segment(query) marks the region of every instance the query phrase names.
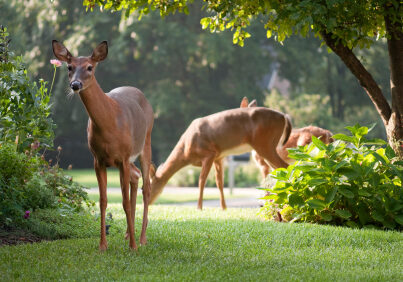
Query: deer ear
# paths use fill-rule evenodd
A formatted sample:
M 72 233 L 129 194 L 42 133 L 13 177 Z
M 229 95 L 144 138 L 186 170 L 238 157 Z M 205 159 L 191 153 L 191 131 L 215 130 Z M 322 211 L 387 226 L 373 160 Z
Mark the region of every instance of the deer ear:
M 240 107 L 240 108 L 244 108 L 248 107 L 248 104 L 249 102 L 247 97 L 244 97 L 241 102 Z
M 55 56 L 58 60 L 67 62 L 71 62 L 71 58 L 73 57 L 66 47 L 61 43 L 56 40 L 53 40 L 52 43 L 53 52 Z
M 108 46 L 107 41 L 103 41 L 94 49 L 92 55 L 91 54 L 91 59 L 95 61 L 95 62 L 99 62 L 104 60 L 107 57 L 108 53 Z
M 255 99 L 251 101 L 248 105 L 248 107 L 257 107 L 257 102 Z

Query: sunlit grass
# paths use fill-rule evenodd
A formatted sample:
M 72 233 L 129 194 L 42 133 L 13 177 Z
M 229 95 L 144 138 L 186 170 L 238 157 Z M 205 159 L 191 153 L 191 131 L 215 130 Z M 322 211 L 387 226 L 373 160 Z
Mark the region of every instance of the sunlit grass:
M 198 194 L 196 193 L 194 194 L 163 194 L 156 200 L 155 204 L 171 204 L 176 203 L 193 202 L 198 200 Z M 108 203 L 122 203 L 122 197 L 121 192 L 108 192 Z M 218 200 L 220 196 L 216 195 L 205 194 L 203 198 L 205 200 Z M 97 202 L 99 201 L 99 194 L 90 193 L 89 196 L 90 200 Z M 139 194 L 138 192 L 137 202 L 142 204 L 142 197 L 141 190 Z M 227 195 L 226 199 L 236 198 L 240 198 L 242 196 L 235 196 Z
M 108 236 L 109 249 L 104 253 L 98 252 L 99 232 L 95 229 L 91 238 L 63 240 L 0 248 L 0 272 L 2 281 L 46 281 L 50 280 L 133 281 L 401 281 L 403 265 L 403 234 L 396 232 L 388 232 L 376 230 L 362 230 L 306 224 L 287 224 L 261 221 L 256 217 L 257 209 L 230 209 L 222 212 L 219 208 L 210 208 L 200 211 L 192 207 L 180 207 L 159 205 L 150 207 L 148 231 L 148 244 L 139 248 L 139 252 L 130 252 L 127 242 L 123 238 L 126 227 L 124 214 L 120 204 L 108 205 L 108 212 L 113 212 L 112 235 Z M 141 227 L 142 207 L 138 204 L 136 221 L 137 241 Z
M 94 187 L 98 187 L 98 185 L 94 169 L 75 169 L 73 170 L 69 170 L 65 173 L 71 176 L 72 176 L 74 181 L 79 183 L 84 186 L 90 188 Z M 120 187 L 119 171 L 117 169 L 113 168 L 109 168 L 108 170 L 107 168 L 107 183 L 108 187 Z M 140 179 L 140 183 L 141 185 L 141 181 Z

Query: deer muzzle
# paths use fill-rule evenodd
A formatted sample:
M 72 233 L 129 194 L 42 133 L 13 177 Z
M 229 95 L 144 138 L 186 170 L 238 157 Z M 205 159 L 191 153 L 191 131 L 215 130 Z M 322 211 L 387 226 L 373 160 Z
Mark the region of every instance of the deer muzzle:
M 74 92 L 78 91 L 82 89 L 82 83 L 80 81 L 74 80 L 76 81 L 71 82 L 70 86 L 71 88 Z

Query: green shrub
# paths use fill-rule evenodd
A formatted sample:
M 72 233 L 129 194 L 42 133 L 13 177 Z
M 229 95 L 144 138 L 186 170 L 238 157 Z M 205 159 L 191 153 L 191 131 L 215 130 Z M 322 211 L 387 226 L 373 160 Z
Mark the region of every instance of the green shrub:
M 352 227 L 373 227 L 393 229 L 402 229 L 403 223 L 403 192 L 402 188 L 403 168 L 403 162 L 396 159 L 394 152 L 390 147 L 383 148 L 385 141 L 377 139 L 367 140 L 365 136 L 370 130 L 366 127 L 361 127 L 357 124 L 353 127 L 346 127 L 353 135 L 337 134 L 333 136 L 337 141 L 328 145 L 313 137 L 312 143 L 304 147 L 289 149 L 289 156 L 297 161 L 286 169 L 278 169 L 272 172 L 271 177 L 275 179 L 275 183 L 267 190 L 269 194 L 263 198 L 267 200 L 261 211 L 262 215 L 270 219 L 281 219 L 287 221 L 299 221 L 345 225 Z
M 0 126 L 0 143 L 17 141 L 19 151 L 23 152 L 35 142 L 40 146 L 52 146 L 54 135 L 53 129 L 55 125 L 50 117 L 51 110 L 50 105 L 50 95 L 46 86 L 47 82 L 40 80 L 38 84 L 30 81 L 28 74 L 20 56 L 15 56 L 8 48 L 9 42 L 7 29 L 0 26 Z
M 23 153 L 17 152 L 15 144 L 4 143 L 0 145 L 0 226 L 7 226 L 13 223 L 21 223 L 25 211 L 34 211 L 38 209 L 56 208 L 61 212 L 80 211 L 85 203 L 88 207 L 95 204 L 90 201 L 86 192 L 81 185 L 72 181 L 71 177 L 65 175 L 63 171 L 57 165 L 51 166 L 40 157 L 36 156 L 33 152 Z
M 16 151 L 16 145 L 12 144 L 2 144 L 0 147 L 0 225 L 8 224 L 11 223 L 13 218 L 21 218 L 25 208 L 29 205 L 29 199 L 25 193 L 25 185 L 31 178 L 37 162 L 35 159 L 29 159 L 26 155 Z

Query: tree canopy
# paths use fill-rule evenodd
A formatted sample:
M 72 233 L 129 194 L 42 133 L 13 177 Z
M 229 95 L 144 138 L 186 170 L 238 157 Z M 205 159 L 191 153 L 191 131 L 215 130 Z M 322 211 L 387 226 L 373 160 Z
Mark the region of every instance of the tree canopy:
M 202 28 L 209 28 L 213 33 L 229 29 L 233 31 L 233 42 L 242 46 L 245 39 L 251 36 L 247 29 L 253 19 L 261 15 L 260 20 L 267 31 L 267 37 L 273 36 L 280 42 L 294 34 L 308 35 L 310 31 L 321 38 L 325 44 L 337 54 L 356 77 L 372 101 L 384 123 L 389 141 L 393 148 L 403 156 L 403 150 L 401 145 L 403 134 L 403 79 L 401 73 L 403 66 L 403 27 L 402 23 L 403 13 L 403 3 L 398 0 L 303 0 L 272 0 L 266 1 L 244 0 L 227 0 L 222 1 L 210 0 L 204 2 L 204 7 L 209 15 L 201 20 Z M 388 42 L 388 48 L 390 59 L 392 102 L 390 106 L 385 95 L 371 75 L 353 52 L 353 48 L 371 47 L 375 39 L 386 38 Z M 136 12 L 140 18 L 151 11 L 158 9 L 162 17 L 177 12 L 188 13 L 192 0 L 161 1 L 157 0 L 83 0 L 84 5 L 91 9 L 98 5 L 103 9 L 109 9 L 115 11 L 124 10 L 126 15 Z

